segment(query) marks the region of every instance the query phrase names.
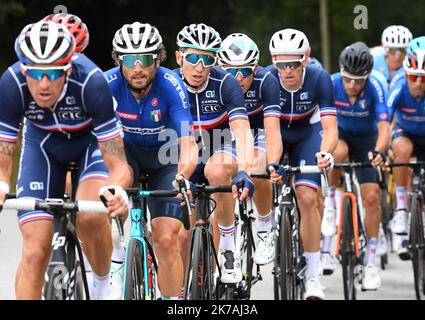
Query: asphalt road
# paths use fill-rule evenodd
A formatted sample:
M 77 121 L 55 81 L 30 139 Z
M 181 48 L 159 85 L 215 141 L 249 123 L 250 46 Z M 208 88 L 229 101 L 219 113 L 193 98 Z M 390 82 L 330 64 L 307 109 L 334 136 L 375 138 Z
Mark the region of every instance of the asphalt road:
M 15 275 L 21 252 L 21 236 L 19 230 L 15 213 L 10 211 L 0 212 L 0 300 L 14 299 L 14 283 Z M 390 254 L 389 261 L 386 270 L 381 271 L 382 281 L 382 286 L 378 291 L 364 292 L 358 292 L 358 299 L 371 300 L 411 300 L 415 299 L 413 283 L 413 273 L 410 261 L 404 262 L 399 259 L 396 254 Z M 269 300 L 273 299 L 273 281 L 271 271 L 272 266 L 268 265 L 261 268 L 263 280 L 258 282 L 253 288 L 252 295 L 252 299 L 257 300 Z M 325 293 L 327 299 L 331 299 L 336 300 L 343 299 L 343 294 L 341 268 L 338 266 L 336 272 L 330 276 L 324 276 L 322 282 L 326 287 Z

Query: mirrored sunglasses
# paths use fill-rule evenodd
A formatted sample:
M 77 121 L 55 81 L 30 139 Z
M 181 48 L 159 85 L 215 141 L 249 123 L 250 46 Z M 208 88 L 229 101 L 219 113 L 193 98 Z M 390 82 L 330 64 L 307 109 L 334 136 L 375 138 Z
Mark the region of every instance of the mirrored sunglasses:
M 236 78 L 239 72 L 243 78 L 250 76 L 253 72 L 254 71 L 254 67 L 244 67 L 242 68 L 224 68 L 225 71 L 231 74 Z
M 43 79 L 44 76 L 48 76 L 46 77 L 51 81 L 53 81 L 61 77 L 65 76 L 65 75 L 67 71 L 70 67 L 70 65 L 68 65 L 61 67 L 37 67 L 27 66 L 22 64 L 21 66 L 27 76 L 39 81 Z
M 217 58 L 214 56 L 205 54 L 197 53 L 182 53 L 183 56 L 185 60 L 186 61 L 192 65 L 195 66 L 201 61 L 202 61 L 202 63 L 205 68 L 214 66 L 216 64 Z
M 119 58 L 122 62 L 125 67 L 131 69 L 135 68 L 137 61 L 143 69 L 150 66 L 154 63 L 156 58 L 157 58 L 157 54 L 127 54 L 123 55 L 120 55 Z
M 295 60 L 293 61 L 275 61 L 275 64 L 278 69 L 287 70 L 285 69 L 289 68 L 292 70 L 296 69 L 302 65 L 303 60 Z

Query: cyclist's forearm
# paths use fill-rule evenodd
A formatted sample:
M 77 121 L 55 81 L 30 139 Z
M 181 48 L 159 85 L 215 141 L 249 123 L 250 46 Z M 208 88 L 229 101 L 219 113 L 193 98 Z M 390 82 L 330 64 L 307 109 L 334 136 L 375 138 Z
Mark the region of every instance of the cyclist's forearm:
M 180 153 L 178 167 L 178 173 L 182 174 L 185 177 L 189 179 L 195 170 L 197 165 L 198 159 L 198 151 L 197 146 L 195 140 L 192 136 L 187 136 L 179 138 L 179 147 Z
M 387 148 L 390 138 L 390 124 L 387 122 L 379 122 L 378 125 L 378 136 L 375 148 L 376 151 L 384 152 L 388 149 Z
M 16 145 L 15 143 L 1 142 L 0 143 L 0 181 L 3 181 L 9 184 L 10 184 L 10 178 L 12 174 L 13 166 L 13 157 Z
M 267 163 L 279 163 L 282 155 L 283 150 L 282 139 L 280 129 L 280 118 L 264 118 L 264 125 L 266 133 L 266 151 Z
M 321 146 L 320 151 L 323 151 L 327 152 L 332 153 L 335 151 L 338 141 L 338 130 L 336 117 L 332 116 L 326 116 L 322 117 L 322 126 L 323 130 Z
M 254 153 L 253 148 L 253 139 L 248 120 L 235 120 L 230 123 L 231 128 L 236 140 L 236 146 L 238 166 L 238 170 L 242 170 L 250 173 L 251 171 L 253 156 Z
M 127 163 L 124 151 L 124 144 L 122 138 L 119 137 L 112 140 L 104 142 L 99 142 L 99 149 L 101 150 L 104 162 L 109 171 L 109 176 L 107 182 L 108 185 L 117 185 L 121 186 L 125 188 L 130 186 L 132 181 L 130 172 L 129 167 Z

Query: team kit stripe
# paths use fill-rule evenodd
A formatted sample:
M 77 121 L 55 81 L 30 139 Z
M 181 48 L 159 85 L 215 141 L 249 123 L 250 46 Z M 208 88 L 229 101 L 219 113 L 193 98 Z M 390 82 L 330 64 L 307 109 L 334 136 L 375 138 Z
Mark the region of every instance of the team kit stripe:
M 91 179 L 107 180 L 109 176 L 110 175 L 106 172 L 94 172 L 87 174 L 81 177 L 79 181 L 81 184 L 81 182 L 86 180 Z
M 90 126 L 92 122 L 92 119 L 90 119 L 86 121 L 85 122 L 74 125 L 56 124 L 56 123 L 52 125 L 43 125 L 32 122 L 32 124 L 41 129 L 51 132 L 63 132 L 61 131 L 70 132 L 80 131 L 83 129 Z
M 98 134 L 96 133 L 97 140 L 100 142 L 108 141 L 114 139 L 119 136 L 120 136 L 122 131 L 121 128 L 117 127 L 113 128 L 113 129 L 101 134 Z
M 32 211 L 24 214 L 19 217 L 19 225 L 21 226 L 26 223 L 41 220 L 53 220 L 53 216 L 50 214 L 46 212 L 42 211 Z
M 296 181 L 295 185 L 296 187 L 301 186 L 305 186 L 313 189 L 316 190 L 319 188 L 319 185 L 314 182 L 310 180 L 307 180 L 304 179 Z

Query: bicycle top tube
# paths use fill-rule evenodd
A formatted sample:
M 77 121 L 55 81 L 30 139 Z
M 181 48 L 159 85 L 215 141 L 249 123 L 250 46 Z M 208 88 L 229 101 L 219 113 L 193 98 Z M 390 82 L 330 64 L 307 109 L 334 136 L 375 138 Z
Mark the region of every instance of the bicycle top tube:
M 109 213 L 108 207 L 107 209 L 102 202 L 98 201 L 78 200 L 80 201 L 65 201 L 62 199 L 50 199 L 40 200 L 32 198 L 20 198 L 18 199 L 10 199 L 6 200 L 1 209 L 26 210 L 26 211 L 41 210 L 51 212 L 56 214 L 60 213 L 73 212 L 78 212 L 105 213 Z
M 130 197 L 146 198 L 153 197 L 174 197 L 178 195 L 179 191 L 175 190 L 150 190 L 152 191 L 136 188 L 129 188 L 125 190 L 129 196 Z

